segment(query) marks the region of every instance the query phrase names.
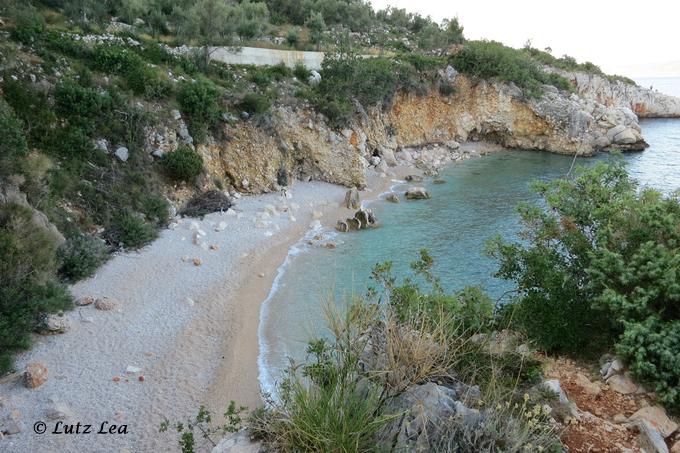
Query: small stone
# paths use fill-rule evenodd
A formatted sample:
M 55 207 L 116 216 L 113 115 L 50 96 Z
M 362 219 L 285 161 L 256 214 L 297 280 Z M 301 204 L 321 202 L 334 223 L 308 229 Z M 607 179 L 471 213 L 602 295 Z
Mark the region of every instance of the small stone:
M 56 334 L 61 334 L 67 332 L 70 328 L 70 324 L 69 319 L 62 315 L 51 314 L 44 317 L 41 325 L 39 329 L 39 333 L 47 335 Z
M 94 304 L 95 308 L 99 310 L 105 311 L 109 311 L 114 310 L 119 308 L 121 304 L 119 300 L 112 298 L 105 297 L 96 300 Z
M 628 376 L 624 375 L 613 375 L 606 381 L 610 388 L 614 391 L 618 393 L 625 394 L 631 394 L 635 393 L 637 389 L 637 385 Z
M 669 451 L 667 446 L 661 434 L 645 420 L 638 420 L 635 425 L 640 429 L 640 434 L 638 438 L 641 448 L 647 453 L 668 453 Z
M 223 221 L 222 221 L 215 227 L 215 231 L 217 232 L 224 231 L 227 227 L 227 223 Z M 231 210 L 232 212 L 234 211 L 232 210 Z M 227 212 L 228 213 L 229 209 Z
M 113 382 L 118 382 L 120 381 L 120 377 L 118 376 L 114 376 L 112 379 Z
M 623 413 L 619 413 L 615 415 L 614 416 L 612 419 L 613 422 L 619 424 L 625 423 L 629 420 L 628 419 Z
M 585 393 L 595 396 L 599 394 L 601 391 L 600 387 L 595 383 L 591 382 L 586 376 L 581 373 L 577 373 L 575 380 L 576 384 L 583 389 Z
M 114 154 L 117 158 L 123 162 L 127 161 L 129 157 L 129 151 L 127 147 L 121 146 L 116 149 Z
M 185 300 L 186 304 L 192 307 L 195 305 L 195 301 L 191 298 L 187 297 Z
M 669 436 L 678 429 L 678 424 L 672 421 L 667 415 L 665 410 L 659 406 L 649 406 L 640 409 L 628 418 L 632 421 L 643 420 L 649 422 L 652 427 L 659 431 L 664 438 Z
M 260 278 L 264 278 L 265 276 L 265 274 L 264 273 L 260 273 L 258 274 Z
M 215 251 L 219 250 L 219 246 L 214 244 L 213 244 L 209 246 L 209 249 L 213 251 Z
M 243 179 L 242 182 L 242 186 L 244 189 L 248 189 L 250 184 L 248 180 L 247 179 Z
M 180 259 L 184 262 L 189 262 L 191 258 L 190 257 L 185 255 Z
M 405 178 L 406 181 L 411 182 L 421 182 L 423 181 L 423 177 L 418 175 L 407 175 Z
M 145 380 L 145 379 L 144 375 L 140 375 L 138 378 L 138 379 L 140 382 L 144 382 Z
M 397 194 L 393 193 L 390 193 L 386 195 L 385 200 L 389 202 L 395 203 L 399 203 L 400 201 L 400 200 Z
M 93 304 L 95 300 L 94 297 L 90 296 L 83 296 L 85 297 L 78 298 L 75 302 L 77 306 L 85 306 Z
M 6 435 L 12 435 L 20 433 L 22 429 L 21 425 L 19 421 L 9 418 L 0 423 L 0 433 Z M 2 439 L 0 435 L 0 442 Z
M 435 184 L 445 184 L 446 182 L 445 180 L 441 179 L 436 179 L 432 182 Z
M 70 408 L 66 404 L 62 402 L 57 402 L 50 405 L 46 410 L 46 417 L 51 420 L 61 420 L 72 417 L 72 412 Z
M 202 265 L 202 260 L 199 258 L 194 258 L 193 261 L 194 266 L 198 266 L 197 267 Z
M 24 383 L 25 387 L 33 389 L 38 387 L 44 384 L 48 377 L 49 373 L 47 367 L 41 363 L 37 362 L 28 364 L 24 373 Z

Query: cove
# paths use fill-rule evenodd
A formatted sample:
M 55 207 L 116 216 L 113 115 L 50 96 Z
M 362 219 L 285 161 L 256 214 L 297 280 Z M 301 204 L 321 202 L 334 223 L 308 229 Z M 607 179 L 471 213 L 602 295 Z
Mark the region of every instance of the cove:
M 506 238 L 514 238 L 520 227 L 516 207 L 519 202 L 538 200 L 531 188 L 532 181 L 559 178 L 567 174 L 575 158 L 551 153 L 517 150 L 506 150 L 491 155 L 452 164 L 441 172 L 438 178 L 445 180 L 444 184 L 423 183 L 433 197 L 427 201 L 405 201 L 402 195 L 408 184 L 396 184 L 393 188 L 403 201 L 399 205 L 380 200 L 370 204 L 381 225 L 378 229 L 337 235 L 338 248 L 331 250 L 319 247 L 296 246 L 280 270 L 270 297 L 264 303 L 260 329 L 260 382 L 265 392 L 271 392 L 282 368 L 289 364 L 288 357 L 303 359 L 307 341 L 313 336 L 323 334 L 324 306 L 329 303 L 339 303 L 351 296 L 363 294 L 367 288 L 371 269 L 377 262 L 393 261 L 395 277 L 408 273 L 410 263 L 416 259 L 420 249 L 427 248 L 436 261 L 432 272 L 440 278 L 447 293 L 469 285 L 480 285 L 495 299 L 511 288 L 512 284 L 492 277 L 497 265 L 484 254 L 484 245 L 489 238 L 499 234 Z M 668 193 L 680 188 L 680 120 L 674 119 L 641 120 L 644 135 L 651 146 L 645 152 L 624 154 L 629 173 L 641 183 Z M 608 159 L 609 155 L 601 154 L 593 158 L 576 158 L 576 165 L 591 165 L 599 159 Z

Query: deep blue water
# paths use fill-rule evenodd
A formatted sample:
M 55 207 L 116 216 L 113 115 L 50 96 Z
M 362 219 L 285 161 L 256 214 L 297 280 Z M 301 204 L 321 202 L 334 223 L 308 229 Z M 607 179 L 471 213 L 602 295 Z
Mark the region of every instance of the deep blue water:
M 494 297 L 498 297 L 512 285 L 492 277 L 497 265 L 483 251 L 486 240 L 498 234 L 506 238 L 514 238 L 519 228 L 516 206 L 520 201 L 533 201 L 538 199 L 531 189 L 531 181 L 551 179 L 566 175 L 574 157 L 541 152 L 509 150 L 488 156 L 453 164 L 440 173 L 446 184 L 424 183 L 432 196 L 430 200 L 393 203 L 378 201 L 370 205 L 382 225 L 378 229 L 337 235 L 338 248 L 332 250 L 301 245 L 290 255 L 271 296 L 265 303 L 261 328 L 261 381 L 265 390 L 270 390 L 278 369 L 288 363 L 287 356 L 301 358 L 310 335 L 321 333 L 324 323 L 324 306 L 329 303 L 339 303 L 354 294 L 362 294 L 366 289 L 371 268 L 377 263 L 389 260 L 393 262 L 396 275 L 404 275 L 420 249 L 427 248 L 435 260 L 433 272 L 440 277 L 445 288 L 451 291 L 470 285 L 480 285 Z M 630 174 L 641 182 L 668 193 L 680 187 L 680 119 L 642 120 L 643 134 L 651 146 L 645 152 L 624 154 Z M 577 164 L 591 165 L 598 159 L 608 159 L 607 153 L 594 158 L 578 158 Z M 397 185 L 393 189 L 401 195 L 406 185 Z

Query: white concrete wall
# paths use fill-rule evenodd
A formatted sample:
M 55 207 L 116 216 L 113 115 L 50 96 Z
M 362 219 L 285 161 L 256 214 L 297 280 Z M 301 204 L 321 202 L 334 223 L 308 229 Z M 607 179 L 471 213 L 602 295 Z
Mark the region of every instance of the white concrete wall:
M 235 50 L 229 47 L 211 47 L 211 59 L 229 64 L 253 65 L 262 66 L 275 65 L 282 62 L 287 66 L 292 68 L 298 63 L 302 63 L 309 69 L 320 69 L 324 56 L 323 52 L 290 51 L 262 48 L 242 47 Z

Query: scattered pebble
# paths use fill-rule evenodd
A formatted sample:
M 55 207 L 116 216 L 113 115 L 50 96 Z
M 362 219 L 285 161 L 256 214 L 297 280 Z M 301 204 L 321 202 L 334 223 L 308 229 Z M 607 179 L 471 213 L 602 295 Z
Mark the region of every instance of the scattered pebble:
M 113 382 L 118 382 L 120 381 L 120 377 L 119 376 L 115 376 L 112 378 Z
M 194 266 L 198 266 L 197 267 L 202 265 L 202 260 L 199 258 L 194 258 L 193 261 Z
M 219 250 L 219 246 L 214 244 L 210 245 L 209 249 L 215 251 Z

